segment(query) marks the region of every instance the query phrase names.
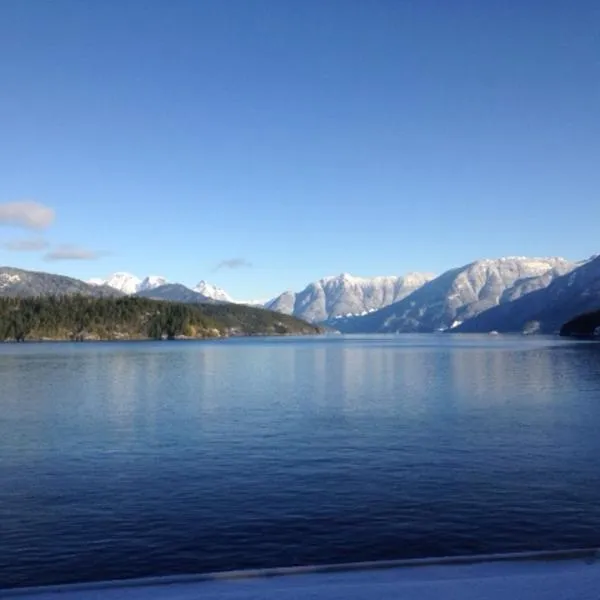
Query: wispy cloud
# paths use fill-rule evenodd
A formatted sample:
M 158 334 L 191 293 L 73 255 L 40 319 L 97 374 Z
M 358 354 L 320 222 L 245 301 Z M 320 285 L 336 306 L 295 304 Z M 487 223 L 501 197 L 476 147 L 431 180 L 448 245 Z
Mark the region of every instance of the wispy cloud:
M 55 213 L 54 209 L 33 201 L 22 201 L 18 202 L 0 203 L 0 225 L 12 226 L 38 230 L 45 229 L 51 225 L 55 218 Z
M 0 245 L 5 250 L 17 252 L 34 252 L 43 250 L 47 248 L 49 244 L 46 240 L 39 238 L 35 239 L 18 239 L 5 242 Z
M 46 253 L 43 258 L 47 261 L 55 261 L 72 260 L 89 261 L 96 260 L 107 255 L 107 252 L 91 250 L 80 246 L 67 244 L 63 244 Z
M 253 266 L 252 263 L 242 258 L 234 258 L 223 260 L 216 266 L 214 270 L 229 269 L 233 269 L 248 268 Z

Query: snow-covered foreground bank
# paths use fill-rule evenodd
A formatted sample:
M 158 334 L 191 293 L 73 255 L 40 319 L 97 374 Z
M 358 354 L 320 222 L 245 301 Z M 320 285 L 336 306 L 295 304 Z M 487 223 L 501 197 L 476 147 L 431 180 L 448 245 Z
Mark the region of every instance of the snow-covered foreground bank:
M 600 595 L 600 554 L 592 550 L 560 553 L 529 554 L 446 561 L 409 561 L 405 563 L 381 563 L 370 565 L 349 565 L 346 570 L 310 568 L 273 570 L 194 577 L 161 578 L 123 582 L 0 591 L 0 598 L 29 598 L 33 600 L 152 600 L 164 599 L 171 600 L 256 600 L 260 599 L 297 600 L 313 599 L 340 600 L 394 599 L 445 600 L 525 600 L 598 599 Z

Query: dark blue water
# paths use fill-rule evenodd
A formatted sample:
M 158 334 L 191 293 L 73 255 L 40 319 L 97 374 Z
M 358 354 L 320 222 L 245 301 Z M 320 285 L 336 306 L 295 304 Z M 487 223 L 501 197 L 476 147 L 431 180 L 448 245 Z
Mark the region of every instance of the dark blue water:
M 0 587 L 301 564 L 593 546 L 600 544 L 600 345 L 569 343 L 550 339 L 433 336 L 259 340 L 231 340 L 226 342 L 0 345 Z

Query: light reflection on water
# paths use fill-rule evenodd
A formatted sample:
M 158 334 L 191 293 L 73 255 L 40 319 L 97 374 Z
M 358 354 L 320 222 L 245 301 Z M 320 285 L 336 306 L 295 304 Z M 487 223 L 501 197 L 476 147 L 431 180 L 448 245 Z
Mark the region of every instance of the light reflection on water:
M 0 345 L 0 582 L 13 585 L 298 564 L 597 545 L 600 541 L 600 485 L 597 469 L 600 416 L 600 346 L 540 338 L 433 336 L 377 336 L 369 337 L 237 340 L 194 343 Z

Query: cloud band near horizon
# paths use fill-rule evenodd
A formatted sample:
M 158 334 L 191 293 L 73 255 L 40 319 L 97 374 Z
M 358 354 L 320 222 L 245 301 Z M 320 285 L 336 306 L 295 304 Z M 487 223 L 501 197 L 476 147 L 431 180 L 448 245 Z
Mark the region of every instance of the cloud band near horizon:
M 83 261 L 91 261 L 96 260 L 108 254 L 107 252 L 97 251 L 74 245 L 66 244 L 58 246 L 44 255 L 44 260 L 49 262 L 58 261 L 76 260 Z
M 2 249 L 14 252 L 34 252 L 41 251 L 49 247 L 49 243 L 43 239 L 33 239 L 17 239 L 4 242 L 0 245 Z
M 229 259 L 223 260 L 217 264 L 214 270 L 216 271 L 224 269 L 234 269 L 249 268 L 253 266 L 252 263 L 243 258 L 233 258 Z

